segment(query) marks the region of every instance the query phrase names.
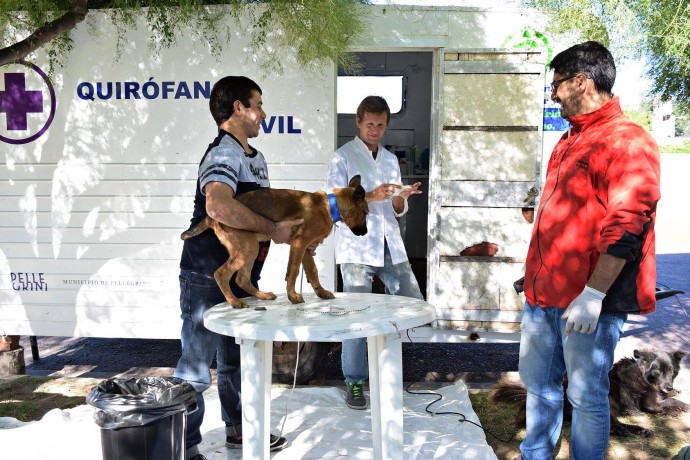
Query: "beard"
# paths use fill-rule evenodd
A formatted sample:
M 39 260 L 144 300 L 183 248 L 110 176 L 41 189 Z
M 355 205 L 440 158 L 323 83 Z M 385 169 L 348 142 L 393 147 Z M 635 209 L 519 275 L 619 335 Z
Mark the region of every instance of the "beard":
M 578 98 L 571 94 L 562 99 L 559 99 L 559 103 L 561 107 L 561 117 L 566 119 L 581 113 L 582 103 Z

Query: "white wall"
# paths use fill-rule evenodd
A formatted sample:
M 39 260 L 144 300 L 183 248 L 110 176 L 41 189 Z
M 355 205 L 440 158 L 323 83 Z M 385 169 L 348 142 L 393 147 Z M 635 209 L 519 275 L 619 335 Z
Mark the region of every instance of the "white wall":
M 262 88 L 269 129 L 251 143 L 266 155 L 273 187 L 315 191 L 325 188 L 326 161 L 334 149 L 334 68 L 324 69 L 320 76 L 300 73 L 291 55 L 283 56 L 286 74 L 265 76 L 248 62 L 244 38 L 238 33 L 219 58 L 211 57 L 205 45 L 183 33 L 174 48 L 164 50 L 157 56 L 150 53 L 145 25 L 129 32 L 121 60 L 114 60 L 116 32 L 104 12 L 94 12 L 76 29 L 74 50 L 68 55 L 65 67 L 48 78 L 54 87 L 54 102 L 45 82 L 34 70 L 21 64 L 1 67 L 2 74 L 27 74 L 26 89 L 42 91 L 44 112 L 29 114 L 27 130 L 8 129 L 4 114 L 0 114 L 3 140 L 15 142 L 40 130 L 53 106 L 56 112 L 48 130 L 34 141 L 21 144 L 0 143 L 0 195 L 4 196 L 0 209 L 0 334 L 84 336 L 179 337 L 179 283 L 180 233 L 189 226 L 199 160 L 217 132 L 204 95 L 194 95 L 194 84 L 210 86 L 225 75 L 242 74 L 254 79 Z M 272 248 L 260 286 L 284 294 L 287 245 Z M 330 241 L 317 252 L 324 286 L 334 286 L 333 253 Z M 113 94 L 106 100 L 88 88 L 112 86 Z M 35 63 L 46 71 L 46 56 L 41 54 Z M 96 37 L 87 33 L 87 27 L 100 32 Z M 5 90 L 4 79 L 0 77 L 0 91 Z

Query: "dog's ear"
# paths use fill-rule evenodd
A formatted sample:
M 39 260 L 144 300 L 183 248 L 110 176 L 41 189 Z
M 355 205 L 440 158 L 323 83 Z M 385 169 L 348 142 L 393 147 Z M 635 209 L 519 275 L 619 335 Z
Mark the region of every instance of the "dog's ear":
M 352 178 L 349 182 L 349 187 L 355 188 L 361 185 L 361 177 L 360 175 L 356 175 L 352 177 Z
M 639 350 L 635 349 L 633 353 L 635 359 L 639 359 L 643 361 L 647 361 L 649 362 L 653 361 L 656 357 L 656 355 L 654 352 L 647 350 Z
M 681 361 L 686 354 L 685 352 L 678 350 L 679 351 L 675 351 L 672 355 L 677 367 L 679 366 Z
M 353 197 L 358 200 L 364 200 L 366 195 L 366 191 L 364 189 L 361 185 L 357 185 L 354 190 Z M 355 176 L 358 177 L 360 176 Z

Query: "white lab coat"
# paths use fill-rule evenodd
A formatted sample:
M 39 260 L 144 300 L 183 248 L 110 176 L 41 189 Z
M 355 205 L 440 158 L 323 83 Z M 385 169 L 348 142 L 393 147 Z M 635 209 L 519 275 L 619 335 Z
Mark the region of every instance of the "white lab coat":
M 336 264 L 354 263 L 380 267 L 384 266 L 384 237 L 388 244 L 393 264 L 397 264 L 408 260 L 396 217 L 402 216 L 408 211 L 407 199 L 402 213 L 396 215 L 392 203 L 392 198 L 379 202 L 369 203 L 369 213 L 367 217 L 368 233 L 363 236 L 355 236 L 348 227 L 341 222 L 336 227 Z M 377 157 L 375 161 L 371 152 L 358 136 L 336 151 L 329 165 L 328 174 L 328 189 L 346 187 L 352 177 L 359 174 L 363 188 L 369 193 L 379 185 L 385 183 L 402 184 L 400 170 L 397 157 L 379 144 Z

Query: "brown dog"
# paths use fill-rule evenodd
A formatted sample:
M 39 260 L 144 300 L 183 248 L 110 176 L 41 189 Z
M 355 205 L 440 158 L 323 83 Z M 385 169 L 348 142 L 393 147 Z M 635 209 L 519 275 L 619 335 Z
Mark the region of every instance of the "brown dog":
M 301 262 L 304 268 L 307 279 L 318 297 L 328 299 L 334 298 L 333 294 L 320 285 L 317 268 L 312 256 L 307 249 L 312 243 L 320 243 L 331 231 L 338 213 L 343 222 L 350 228 L 355 235 L 361 236 L 367 233 L 366 218 L 368 207 L 365 198 L 365 191 L 360 184 L 360 175 L 352 177 L 348 187 L 333 190 L 334 207 L 330 202 L 331 198 L 324 192 L 311 193 L 297 190 L 265 188 L 237 195 L 236 199 L 254 212 L 274 222 L 289 220 L 305 219 L 303 223 L 293 229 L 290 245 L 290 251 L 286 277 L 288 298 L 293 303 L 302 303 L 305 299 L 294 289 Z M 211 228 L 229 253 L 228 261 L 215 271 L 214 276 L 228 303 L 237 308 L 247 307 L 246 301 L 236 298 L 229 287 L 229 280 L 237 271 L 236 284 L 252 296 L 265 300 L 272 300 L 277 297 L 272 293 L 260 291 L 251 284 L 251 270 L 259 249 L 259 242 L 270 240 L 268 235 L 232 228 L 207 216 L 197 225 L 181 234 L 183 240 L 193 237 Z
M 677 415 L 690 409 L 687 404 L 672 397 L 676 392 L 673 388 L 673 383 L 679 372 L 682 358 L 686 355 L 683 351 L 668 352 L 661 350 L 634 350 L 634 358 L 623 358 L 615 363 L 609 373 L 610 388 L 609 393 L 610 419 L 610 434 L 620 436 L 636 435 L 646 437 L 653 435 L 651 431 L 637 425 L 625 424 L 618 419 L 619 416 L 638 415 L 643 412 L 652 414 Z M 494 388 L 494 392 L 491 397 L 491 402 L 503 402 L 519 405 L 515 421 L 516 427 L 524 427 L 526 419 L 526 390 L 521 384 L 499 383 Z M 566 397 L 564 404 L 564 418 L 569 418 L 573 409 Z M 564 389 L 567 389 L 567 378 L 564 378 Z

